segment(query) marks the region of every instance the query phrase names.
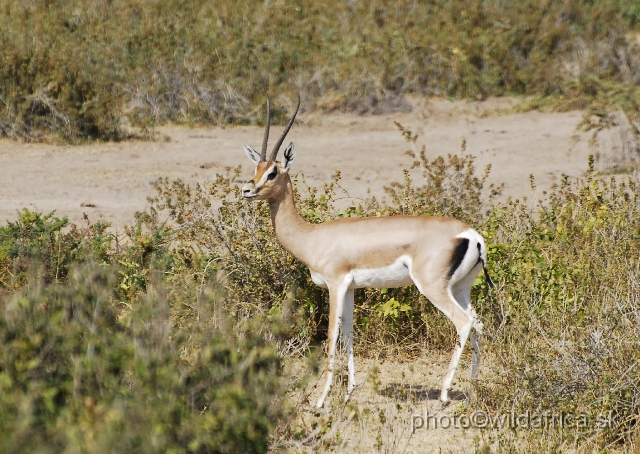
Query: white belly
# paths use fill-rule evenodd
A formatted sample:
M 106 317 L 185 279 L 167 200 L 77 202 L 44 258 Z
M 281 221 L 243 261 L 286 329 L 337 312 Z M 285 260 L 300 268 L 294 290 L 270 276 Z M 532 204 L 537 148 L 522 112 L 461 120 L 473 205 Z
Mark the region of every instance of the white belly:
M 408 286 L 414 284 L 410 274 L 411 266 L 411 259 L 407 256 L 400 256 L 393 264 L 380 268 L 359 268 L 351 270 L 350 275 L 350 282 L 349 289 L 362 288 L 391 288 Z M 311 278 L 316 285 L 327 288 L 326 279 L 319 273 L 311 271 Z

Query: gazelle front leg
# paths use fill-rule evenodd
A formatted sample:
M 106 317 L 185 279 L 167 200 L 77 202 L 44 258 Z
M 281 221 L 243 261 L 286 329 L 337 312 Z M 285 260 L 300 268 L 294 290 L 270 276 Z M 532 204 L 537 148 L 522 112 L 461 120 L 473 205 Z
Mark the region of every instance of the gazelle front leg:
M 341 329 L 343 342 L 345 345 L 348 358 L 348 370 L 349 374 L 348 379 L 348 392 L 345 398 L 345 401 L 349 399 L 352 392 L 356 386 L 354 358 L 353 353 L 353 333 L 354 311 L 354 289 L 348 289 L 345 295 L 343 309 L 343 314 L 342 327 Z
M 329 320 L 328 345 L 327 354 L 327 377 L 322 395 L 318 400 L 316 404 L 316 408 L 322 408 L 332 385 L 334 366 L 338 335 L 343 316 L 345 303 L 345 297 L 352 279 L 348 274 L 339 285 L 329 284 L 330 307 Z

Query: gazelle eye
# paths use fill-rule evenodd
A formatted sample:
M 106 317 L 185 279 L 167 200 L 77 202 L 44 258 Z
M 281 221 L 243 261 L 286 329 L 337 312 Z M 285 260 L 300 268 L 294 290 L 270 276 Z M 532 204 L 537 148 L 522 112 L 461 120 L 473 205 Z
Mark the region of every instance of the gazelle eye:
M 278 171 L 277 167 L 275 167 L 272 172 L 268 175 L 267 180 L 271 180 L 275 179 L 278 173 Z

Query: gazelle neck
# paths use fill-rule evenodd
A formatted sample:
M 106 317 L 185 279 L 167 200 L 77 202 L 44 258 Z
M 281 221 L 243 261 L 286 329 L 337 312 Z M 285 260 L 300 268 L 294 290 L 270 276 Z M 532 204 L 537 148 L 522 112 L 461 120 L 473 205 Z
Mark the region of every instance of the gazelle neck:
M 302 219 L 297 210 L 295 205 L 291 180 L 288 174 L 286 174 L 286 184 L 285 189 L 277 199 L 271 200 L 269 202 L 272 224 L 277 238 L 282 247 L 292 254 L 292 255 L 308 265 L 310 257 L 307 257 L 309 250 L 309 236 L 314 229 L 314 225 L 307 222 Z

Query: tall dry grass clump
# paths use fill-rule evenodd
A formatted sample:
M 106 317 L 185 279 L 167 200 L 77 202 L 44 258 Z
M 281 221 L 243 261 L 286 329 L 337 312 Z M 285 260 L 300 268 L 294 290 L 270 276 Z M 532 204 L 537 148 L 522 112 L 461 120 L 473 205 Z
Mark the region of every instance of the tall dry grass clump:
M 597 103 L 601 110 L 619 104 L 637 120 L 636 87 L 640 77 L 640 45 L 637 40 L 640 12 L 634 0 L 544 2 L 463 1 L 337 2 L 317 6 L 301 2 L 209 2 L 202 0 L 152 2 L 74 0 L 66 2 L 17 2 L 2 0 L 0 6 L 0 135 L 24 141 L 57 140 L 71 143 L 89 139 L 112 140 L 147 134 L 152 126 L 169 122 L 195 124 L 252 123 L 263 122 L 261 106 L 265 92 L 304 93 L 304 105 L 316 109 L 379 113 L 412 108 L 404 97 L 407 93 L 476 99 L 511 94 L 533 96 L 526 107 L 583 108 Z M 276 121 L 284 119 L 285 110 L 274 112 Z
M 534 210 L 522 201 L 514 201 L 493 210 L 486 224 L 494 272 L 501 287 L 499 292 L 489 296 L 481 307 L 482 316 L 492 326 L 488 330 L 488 350 L 491 356 L 494 379 L 479 382 L 479 398 L 482 405 L 496 411 L 529 411 L 543 413 L 585 415 L 590 424 L 578 430 L 539 432 L 530 436 L 542 438 L 553 450 L 568 446 L 610 447 L 637 444 L 640 379 L 637 350 L 640 337 L 640 315 L 637 298 L 640 281 L 640 258 L 638 176 L 618 181 L 614 178 L 597 177 L 591 160 L 588 173 L 582 178 L 572 182 L 565 176 L 559 185 L 536 201 Z M 593 423 L 599 418 L 607 423 L 599 426 Z

